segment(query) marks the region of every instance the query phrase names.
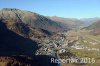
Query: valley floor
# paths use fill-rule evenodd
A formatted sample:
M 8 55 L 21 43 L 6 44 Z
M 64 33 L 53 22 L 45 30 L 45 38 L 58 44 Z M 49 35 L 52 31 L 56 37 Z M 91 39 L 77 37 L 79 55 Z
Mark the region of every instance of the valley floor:
M 68 32 L 67 33 L 67 40 L 71 41 L 75 41 L 71 43 L 70 41 L 68 44 L 70 47 L 70 53 L 74 55 L 75 56 L 70 56 L 72 57 L 76 58 L 74 57 L 79 58 L 94 58 L 95 63 L 91 63 L 77 64 L 69 64 L 71 63 L 67 64 L 69 63 L 65 64 L 62 64 L 62 66 L 100 66 L 100 62 L 99 64 L 100 60 L 100 35 L 95 35 L 97 36 L 93 35 L 92 35 L 88 32 L 90 31 L 84 30 L 72 30 Z M 63 58 L 66 53 L 62 53 L 64 54 L 63 56 Z

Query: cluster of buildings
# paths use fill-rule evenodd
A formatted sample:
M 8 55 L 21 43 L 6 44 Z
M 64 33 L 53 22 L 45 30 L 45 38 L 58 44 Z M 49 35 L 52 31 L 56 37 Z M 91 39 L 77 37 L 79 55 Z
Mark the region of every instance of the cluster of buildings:
M 36 54 L 39 55 L 50 55 L 55 56 L 56 53 L 62 53 L 67 51 L 67 48 L 68 42 L 66 38 L 66 35 L 64 34 L 57 34 L 53 36 L 48 38 L 45 38 L 40 45 L 41 48 L 38 50 Z

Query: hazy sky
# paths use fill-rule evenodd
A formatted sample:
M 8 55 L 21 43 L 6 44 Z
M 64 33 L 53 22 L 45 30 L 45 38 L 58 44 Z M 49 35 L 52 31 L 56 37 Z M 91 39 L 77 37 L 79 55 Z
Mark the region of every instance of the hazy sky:
M 57 16 L 71 18 L 87 18 L 96 17 L 100 17 L 100 0 L 0 0 L 0 9 L 5 8 L 17 8 L 19 9 L 32 11 L 38 13 L 42 15 L 49 16 Z

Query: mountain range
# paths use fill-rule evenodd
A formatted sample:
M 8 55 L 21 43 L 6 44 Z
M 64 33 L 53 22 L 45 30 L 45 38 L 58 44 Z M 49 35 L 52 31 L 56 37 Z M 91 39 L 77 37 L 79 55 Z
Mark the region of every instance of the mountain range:
M 72 29 L 73 28 L 82 28 L 90 25 L 94 23 L 94 22 L 98 22 L 96 21 L 100 20 L 100 18 L 99 17 L 89 18 L 83 18 L 79 19 L 75 18 L 67 18 L 55 16 L 50 17 L 48 15 L 48 18 L 50 18 L 50 19 L 55 21 L 60 22 L 63 24 L 64 24 L 70 28 Z
M 57 64 L 53 64 L 53 65 L 49 62 L 47 61 L 52 57 L 56 57 L 56 52 L 53 50 L 56 50 L 55 46 L 61 47 L 66 39 L 64 38 L 67 38 L 63 35 L 58 35 L 61 33 L 59 32 L 68 31 L 70 29 L 76 28 L 80 28 L 86 26 L 84 23 L 90 21 L 87 19 L 82 20 L 80 19 L 70 18 L 56 17 L 58 16 L 50 17 L 44 16 L 36 13 L 24 10 L 22 10 L 14 8 L 5 8 L 1 10 L 0 11 L 0 57 L 5 56 L 5 55 L 8 56 L 10 55 L 9 61 L 10 59 L 11 61 L 12 55 L 16 56 L 13 58 L 15 59 L 19 58 L 19 57 L 15 57 L 21 55 L 30 56 L 34 58 L 35 60 L 35 61 L 39 62 L 40 65 L 38 66 L 57 66 Z M 93 32 L 95 32 L 100 34 L 100 21 L 98 21 L 94 20 L 92 23 L 91 20 L 90 19 L 91 25 L 87 27 L 84 28 L 86 29 L 93 30 L 97 30 Z M 33 60 L 31 60 L 31 63 L 29 62 L 31 65 L 28 66 L 32 66 L 34 65 L 33 62 L 32 64 Z M 20 66 L 19 60 L 20 60 L 24 61 L 21 59 L 17 60 L 17 61 L 19 65 Z M 31 59 L 23 58 L 26 59 L 27 61 L 30 60 Z M 15 64 L 15 66 L 19 66 L 17 65 Z M 6 58 L 4 57 L 3 57 L 4 59 Z M 41 58 L 42 60 L 42 61 L 40 60 Z M 0 59 L 1 61 L 1 57 Z M 12 66 L 14 66 L 13 64 Z M 22 63 L 23 65 L 23 62 Z
M 17 23 L 17 22 L 21 22 L 27 24 L 27 25 L 31 25 L 33 27 L 44 29 L 52 32 L 59 31 L 63 30 L 63 28 L 67 28 L 68 27 L 63 25 L 65 24 L 62 24 L 59 22 L 54 21 L 46 17 L 36 13 L 28 11 L 16 9 L 8 8 L 2 8 L 4 9 L 0 10 L 0 19 L 6 20 L 6 22 L 9 21 L 13 21 Z
M 66 18 L 54 16 L 50 17 L 47 18 L 51 18 L 50 19 L 58 22 L 62 22 L 60 23 L 64 24 L 70 28 L 77 28 L 85 26 L 85 25 L 81 20 L 74 18 Z
M 9 8 L 5 8 L 1 10 L 0 11 L 0 24 L 1 22 L 0 29 L 1 27 L 0 31 L 1 35 L 0 33 L 1 38 L 2 36 L 1 41 L 4 37 L 4 42 L 3 40 L 4 43 L 8 41 L 6 40 L 5 39 L 9 39 L 8 42 L 9 43 L 11 43 L 12 47 L 11 45 L 12 48 L 14 42 L 15 43 L 17 44 L 17 41 L 16 41 L 18 38 L 22 40 L 18 40 L 19 44 L 18 42 L 19 45 L 21 41 L 22 44 L 24 44 L 23 42 L 27 40 L 25 39 L 32 40 L 34 41 L 32 42 L 36 44 L 40 42 L 40 40 L 42 40 L 47 37 L 49 38 L 51 34 L 52 36 L 53 32 L 57 32 L 67 30 L 69 30 L 69 28 L 74 28 L 79 27 L 77 28 L 84 26 L 84 23 L 80 20 L 72 18 L 68 19 L 70 18 L 55 17 L 57 16 L 51 17 L 49 17 L 43 16 L 33 12 L 22 10 Z M 89 29 L 93 29 L 93 30 L 95 29 L 96 31 L 99 30 L 100 26 L 99 27 L 100 21 L 98 21 L 87 27 L 85 28 Z M 15 40 L 13 39 L 14 37 L 15 39 Z M 11 40 L 13 42 L 10 42 Z M 7 44 L 2 44 L 5 45 Z M 27 41 L 26 43 L 28 43 Z M 22 37 L 24 38 L 21 38 Z
M 24 11 L 20 12 L 22 11 L 18 9 L 6 9 L 8 8 L 1 10 L 0 13 L 0 66 L 34 66 L 32 65 L 39 66 L 57 66 L 57 64 L 50 63 L 50 61 L 49 61 L 51 57 L 53 58 L 55 56 L 50 56 L 45 54 L 46 55 L 36 55 L 36 52 L 39 51 L 40 48 L 42 47 L 48 48 L 44 46 L 43 46 L 41 42 L 41 45 L 39 42 L 44 40 L 45 38 L 49 38 L 49 37 L 52 33 L 52 31 L 48 29 L 51 28 L 54 26 L 54 27 L 56 30 L 55 25 L 58 29 L 58 27 L 62 29 L 60 25 L 54 21 L 53 21 L 49 19 L 47 21 L 44 19 L 48 19 L 43 16 L 43 18 L 39 16 L 38 17 L 38 18 L 36 17 L 34 17 L 34 19 L 33 18 L 33 16 L 28 17 L 29 15 L 29 13 L 34 14 L 34 13 L 28 12 L 28 14 L 27 18 L 31 19 L 31 17 L 34 20 L 35 18 L 37 18 L 38 20 L 32 21 L 33 24 L 30 23 L 25 20 L 25 21 L 21 19 L 26 15 L 23 16 L 22 13 L 27 14 L 27 12 L 24 13 Z M 40 21 L 42 21 L 38 24 L 33 22 L 40 22 L 38 21 L 40 18 Z M 49 28 L 45 27 L 48 26 L 49 26 Z M 46 28 L 42 28 L 42 26 L 44 27 Z M 21 14 L 18 13 L 21 12 Z M 41 51 L 40 51 L 41 53 L 43 52 Z M 39 26 L 42 25 L 41 27 Z M 49 51 L 44 51 L 47 52 Z M 49 22 L 50 20 L 50 24 Z M 42 22 L 44 23 L 41 23 Z M 34 25 L 36 26 L 33 26 Z
M 2 8 L 4 9 L 0 10 L 0 19 L 3 19 L 7 21 L 8 19 L 8 21 L 13 20 L 15 22 L 22 22 L 28 25 L 31 25 L 33 27 L 44 29 L 48 31 L 54 32 L 58 31 L 56 32 L 60 31 L 67 30 L 74 28 L 80 28 L 91 25 L 93 23 L 99 20 L 100 18 L 97 17 L 93 18 L 84 18 L 80 19 L 72 18 L 67 18 L 55 16 L 50 16 L 52 17 L 48 16 L 45 16 L 38 14 L 37 13 L 24 10 L 22 10 L 14 8 Z
M 100 18 L 99 17 L 95 17 L 93 18 L 81 18 L 80 20 L 87 26 L 91 25 L 93 23 L 98 21 L 99 19 L 100 21 Z

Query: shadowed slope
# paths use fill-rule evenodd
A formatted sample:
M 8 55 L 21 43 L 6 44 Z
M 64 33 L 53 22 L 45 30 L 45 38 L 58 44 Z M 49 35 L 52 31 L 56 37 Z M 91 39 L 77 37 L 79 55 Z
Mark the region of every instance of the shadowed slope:
M 31 55 L 35 53 L 35 52 L 38 48 L 37 43 L 36 42 L 31 40 L 27 38 L 25 38 L 21 36 L 20 36 L 17 34 L 7 29 L 7 28 L 4 23 L 3 24 L 1 20 L 0 22 L 0 55 L 6 55 L 4 54 L 8 55 L 6 54 L 11 55 Z
M 35 53 L 37 49 L 38 50 L 39 47 L 38 46 L 36 42 L 31 40 L 27 38 L 25 38 L 13 32 L 8 29 L 7 28 L 5 24 L 5 22 L 4 24 L 1 20 L 0 23 L 0 66 L 55 66 L 59 65 L 55 63 L 51 63 L 51 60 L 52 56 L 44 55 L 37 55 L 36 57 Z M 30 59 L 28 58 L 29 56 L 30 58 Z

